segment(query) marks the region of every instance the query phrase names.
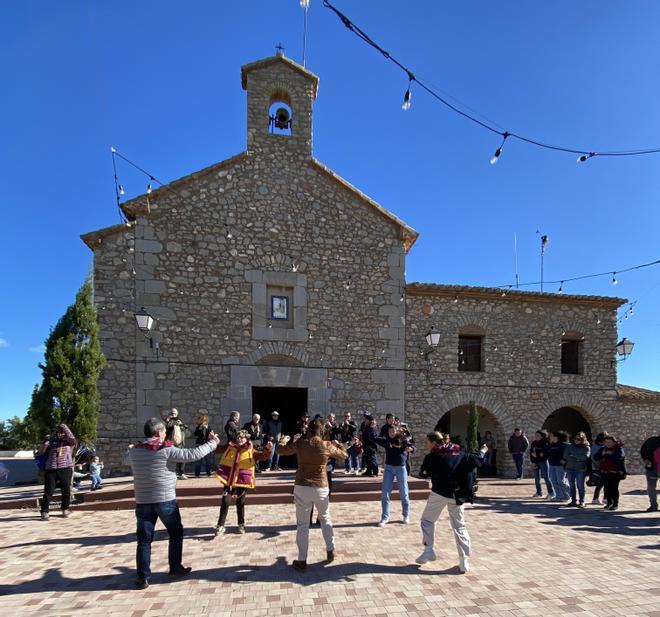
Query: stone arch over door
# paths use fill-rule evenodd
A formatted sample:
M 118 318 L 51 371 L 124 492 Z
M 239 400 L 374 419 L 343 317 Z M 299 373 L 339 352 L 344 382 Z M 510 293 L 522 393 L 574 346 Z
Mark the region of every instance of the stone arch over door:
M 547 401 L 537 413 L 533 414 L 532 419 L 537 427 L 541 428 L 549 417 L 558 410 L 565 408 L 572 408 L 582 416 L 590 426 L 591 431 L 594 436 L 598 433 L 607 429 L 608 420 L 607 415 L 607 411 L 602 403 L 594 399 L 588 395 L 580 392 L 564 392 Z
M 280 364 L 283 357 L 287 357 L 291 360 L 285 363 L 288 365 L 293 364 L 300 366 L 305 366 L 309 364 L 309 355 L 299 346 L 295 346 L 283 341 L 262 342 L 257 348 L 246 356 L 244 363 L 249 365 L 267 363 L 270 359 L 274 360 L 269 364 L 276 365 Z
M 434 423 L 433 428 L 448 414 L 466 412 L 470 401 L 474 401 L 480 414 L 480 419 L 484 420 L 483 427 L 480 431 L 482 438 L 486 430 L 493 432 L 497 442 L 497 469 L 498 475 L 505 475 L 511 473 L 512 465 L 507 450 L 507 443 L 508 435 L 512 431 L 514 420 L 502 402 L 492 394 L 476 388 L 460 388 L 441 395 L 438 399 L 438 403 L 433 412 Z M 450 434 L 454 434 L 454 430 L 450 430 Z

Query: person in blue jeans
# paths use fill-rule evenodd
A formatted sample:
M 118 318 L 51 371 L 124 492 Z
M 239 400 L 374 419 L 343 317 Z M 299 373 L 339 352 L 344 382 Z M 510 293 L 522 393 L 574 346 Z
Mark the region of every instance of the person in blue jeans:
M 535 433 L 535 437 L 530 446 L 530 460 L 534 474 L 536 490 L 534 497 L 543 497 L 542 491 L 541 478 L 544 480 L 547 491 L 547 499 L 551 500 L 555 498 L 554 490 L 549 478 L 549 464 L 548 459 L 550 447 L 550 443 L 548 437 L 548 431 L 544 430 L 540 430 Z
M 569 485 L 566 476 L 566 471 L 563 462 L 565 449 L 569 442 L 567 433 L 563 431 L 556 431 L 551 434 L 549 451 L 548 453 L 549 473 L 550 481 L 553 487 L 554 497 L 553 501 L 566 501 L 569 496 Z
M 91 484 L 91 490 L 96 490 L 102 487 L 101 471 L 105 467 L 98 456 L 94 456 L 89 464 L 89 468 Z
M 516 479 L 521 480 L 523 476 L 523 470 L 524 454 L 529 446 L 529 442 L 527 438 L 520 428 L 515 428 L 513 433 L 508 440 L 508 448 L 516 467 Z
M 563 462 L 565 463 L 570 489 L 570 495 L 571 501 L 565 506 L 585 508 L 585 480 L 591 453 L 590 446 L 585 433 L 583 432 L 577 432 L 572 443 L 567 445 L 564 451 L 564 457 Z
M 213 431 L 209 426 L 209 420 L 208 415 L 199 415 L 197 419 L 197 424 L 194 431 L 195 443 L 197 445 L 201 445 L 207 442 L 209 433 Z M 213 465 L 214 452 L 212 452 L 196 462 L 194 468 L 195 477 L 199 479 L 202 469 L 202 465 L 204 465 L 206 475 L 210 478 Z
M 192 568 L 182 566 L 183 530 L 179 509 L 176 499 L 176 464 L 197 461 L 215 450 L 220 441 L 213 432 L 208 433 L 208 442 L 191 449 L 178 448 L 170 441 L 165 441 L 166 433 L 165 423 L 161 419 L 153 417 L 144 424 L 145 441 L 139 443 L 134 447 L 130 445 L 125 457 L 133 469 L 134 491 L 136 504 L 137 534 L 137 549 L 136 553 L 137 577 L 135 584 L 138 589 L 147 589 L 151 575 L 151 545 L 153 540 L 155 524 L 159 518 L 168 531 L 169 537 L 168 559 L 170 576 L 183 576 L 189 573 Z
M 405 439 L 401 431 L 398 427 L 391 425 L 388 429 L 387 437 L 374 437 L 375 443 L 385 449 L 385 460 L 381 496 L 382 514 L 378 526 L 382 527 L 386 525 L 390 517 L 390 502 L 395 478 L 396 480 L 402 503 L 403 524 L 409 524 L 409 518 L 410 504 L 408 486 L 408 476 L 406 468 L 406 464 L 409 454 L 414 453 L 415 448 L 409 440 Z

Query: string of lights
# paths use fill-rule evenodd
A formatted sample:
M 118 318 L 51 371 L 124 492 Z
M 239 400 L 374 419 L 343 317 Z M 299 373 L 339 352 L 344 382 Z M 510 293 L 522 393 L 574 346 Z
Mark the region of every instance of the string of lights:
M 618 275 L 632 271 L 650 267 L 660 264 L 660 259 L 657 260 L 622 269 L 614 270 L 572 277 L 566 277 L 562 279 L 548 281 L 544 281 L 544 284 L 559 284 L 560 286 L 557 293 L 564 293 L 563 287 L 566 283 L 605 276 L 612 277 L 611 281 L 614 286 L 619 282 L 617 276 Z M 540 281 L 513 284 L 499 285 L 495 286 L 508 291 L 518 287 L 526 287 L 540 285 Z
M 495 122 L 485 119 L 482 114 L 472 110 L 468 111 L 449 101 L 447 96 L 443 96 L 426 81 L 419 78 L 414 71 L 397 59 L 388 51 L 368 35 L 343 13 L 336 8 L 329 0 L 324 0 L 323 5 L 334 13 L 348 29 L 360 39 L 378 51 L 387 60 L 391 62 L 406 74 L 408 81 L 407 88 L 404 94 L 402 106 L 403 111 L 407 111 L 411 108 L 413 83 L 415 84 L 451 111 L 476 124 L 488 131 L 500 136 L 502 140 L 490 160 L 491 165 L 497 164 L 507 140 L 515 139 L 533 146 L 548 150 L 578 155 L 577 162 L 583 163 L 594 157 L 623 157 L 656 154 L 660 152 L 660 147 L 626 150 L 606 150 L 582 149 L 549 143 L 536 138 L 530 137 L 513 131 L 501 130 Z

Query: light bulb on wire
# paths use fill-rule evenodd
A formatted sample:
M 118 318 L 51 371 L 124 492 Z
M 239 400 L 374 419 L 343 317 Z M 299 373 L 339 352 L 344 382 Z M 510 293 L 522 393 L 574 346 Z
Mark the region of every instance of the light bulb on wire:
M 596 154 L 595 152 L 591 152 L 586 154 L 582 154 L 577 158 L 577 162 L 581 162 L 579 163 L 585 162 L 589 159 L 597 155 Z
M 119 195 L 125 195 L 125 191 L 123 186 L 120 184 L 118 184 L 118 191 Z
M 564 281 L 561 281 L 560 284 L 560 286 L 557 293 L 562 294 L 563 292 L 563 287 Z
M 617 285 L 618 283 L 618 281 L 616 277 L 616 272 L 613 272 L 612 275 L 612 283 L 613 285 Z
M 495 152 L 490 161 L 490 165 L 494 165 L 498 162 L 500 155 L 501 157 L 502 150 L 507 138 L 510 136 L 510 133 L 505 131 L 502 135 L 502 142 Z
M 404 95 L 402 106 L 402 111 L 408 111 L 411 106 L 411 95 L 412 97 L 411 89 L 411 84 L 415 78 L 413 74 L 408 72 L 409 82 L 408 87 Z

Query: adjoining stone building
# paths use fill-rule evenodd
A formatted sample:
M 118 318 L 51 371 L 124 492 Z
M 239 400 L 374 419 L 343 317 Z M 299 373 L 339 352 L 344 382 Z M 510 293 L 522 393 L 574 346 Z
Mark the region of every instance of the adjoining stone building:
M 101 399 L 98 447 L 107 462 L 118 467 L 126 443 L 140 436 L 144 420 L 176 406 L 191 425 L 199 411 L 209 414 L 212 425 L 220 430 L 230 411 L 239 410 L 243 417 L 278 408 L 289 428 L 301 414 L 369 410 L 382 419 L 388 411 L 405 417 L 419 437 L 440 422 L 452 433 L 462 431 L 466 406 L 473 400 L 481 410 L 482 430 L 493 429 L 504 453 L 504 440 L 516 424 L 529 431 L 554 422 L 616 432 L 634 449 L 645 434 L 657 429 L 660 412 L 660 393 L 616 385 L 616 311 L 624 299 L 547 294 L 405 282 L 405 258 L 419 234 L 318 161 L 312 155 L 312 107 L 320 80 L 311 72 L 280 54 L 242 67 L 241 82 L 247 93 L 247 151 L 121 205 L 129 223 L 84 234 L 82 238 L 94 253 L 94 281 L 102 348 L 108 362 L 99 384 Z M 143 306 L 158 320 L 149 340 L 135 327 L 134 312 Z M 424 336 L 433 325 L 441 335 L 440 346 L 429 355 Z M 509 472 L 508 456 L 500 456 L 500 470 Z

